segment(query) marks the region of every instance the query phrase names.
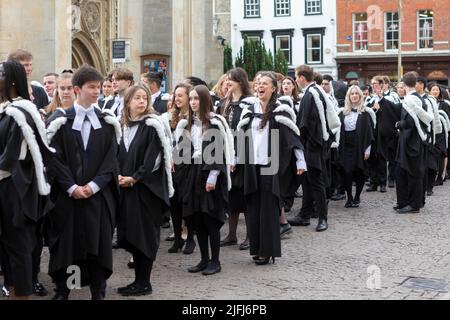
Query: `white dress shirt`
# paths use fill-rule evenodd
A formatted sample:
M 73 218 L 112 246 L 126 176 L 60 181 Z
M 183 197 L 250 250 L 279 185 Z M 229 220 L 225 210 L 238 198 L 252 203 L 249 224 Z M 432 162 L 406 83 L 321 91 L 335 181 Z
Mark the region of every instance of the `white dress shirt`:
M 203 135 L 202 128 L 202 124 L 199 119 L 195 117 L 193 124 L 191 128 L 191 139 L 194 150 L 193 154 L 192 159 L 194 159 L 194 164 L 196 159 L 201 161 L 202 155 Z M 207 183 L 212 185 L 216 185 L 218 177 L 220 173 L 220 170 L 211 170 L 208 176 Z
M 123 131 L 123 139 L 126 150 L 128 153 L 131 144 L 136 136 L 137 130 L 138 132 L 139 125 L 135 125 L 131 127 L 131 128 L 127 126 L 124 127 L 122 131 Z M 162 161 L 162 156 L 161 151 L 158 155 L 157 159 L 155 161 L 155 165 L 152 172 L 153 172 L 159 169 Z
M 268 121 L 263 129 L 260 129 L 261 118 L 255 117 L 252 122 L 251 128 L 252 132 L 253 154 L 254 165 L 269 165 L 269 123 Z M 296 165 L 298 170 L 302 169 L 306 171 L 307 167 L 303 151 L 299 149 L 295 149 L 294 152 L 297 160 Z M 254 105 L 254 112 L 257 114 L 262 114 L 262 108 L 259 102 Z

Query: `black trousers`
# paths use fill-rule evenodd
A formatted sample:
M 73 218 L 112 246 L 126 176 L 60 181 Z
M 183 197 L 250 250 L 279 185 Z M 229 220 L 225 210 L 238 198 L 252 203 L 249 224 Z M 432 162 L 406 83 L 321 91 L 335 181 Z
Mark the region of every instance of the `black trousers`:
M 41 256 L 44 245 L 44 241 L 42 231 L 42 226 L 43 220 L 39 221 L 38 221 L 36 229 L 36 244 L 32 252 L 32 277 L 33 283 L 35 283 L 39 282 L 38 276 L 40 272 Z
M 408 205 L 415 209 L 420 209 L 423 199 L 423 177 L 416 177 L 411 175 L 405 170 L 398 165 L 397 170 L 396 188 L 397 196 L 397 205 L 401 208 L 408 206 Z
M 328 211 L 328 207 L 327 203 L 325 185 L 323 173 L 319 170 L 314 168 L 308 168 L 308 171 L 304 173 L 303 184 L 302 182 L 303 194 L 303 200 L 301 209 L 300 214 L 303 218 L 310 218 L 313 214 L 315 208 L 320 220 L 321 219 L 327 219 Z
M 89 272 L 90 284 L 90 288 L 91 294 L 93 299 L 97 298 L 104 298 L 106 293 L 106 289 L 107 279 L 110 273 L 104 268 L 94 259 L 88 259 L 89 260 L 83 261 L 86 268 L 81 268 Z M 67 280 L 71 275 L 66 272 L 68 270 L 61 270 L 54 273 L 53 276 L 53 280 L 56 285 L 55 292 L 61 295 L 68 297 L 71 290 L 68 286 Z
M 32 250 L 36 243 L 35 232 L 36 224 L 24 216 L 24 214 L 20 209 L 20 200 L 11 178 L 0 181 L 0 242 L 2 258 L 2 269 L 4 273 L 5 285 L 14 287 L 16 296 L 28 296 L 32 294 Z
M 191 217 L 194 227 L 196 233 L 201 254 L 202 261 L 208 261 L 219 262 L 220 246 L 220 230 L 223 224 L 218 220 L 206 213 L 201 212 L 197 212 Z M 209 245 L 211 249 L 211 260 L 209 253 Z
M 396 166 L 395 161 L 390 162 L 389 160 L 388 165 L 388 177 L 389 181 L 395 181 L 396 177 Z
M 387 182 L 387 161 L 380 154 L 376 154 L 378 155 L 371 160 L 369 159 L 370 174 L 371 184 L 374 186 L 386 186 Z
M 432 192 L 434 187 L 434 184 L 436 180 L 437 171 L 429 168 L 428 169 L 425 174 L 426 178 L 425 180 L 424 178 L 424 190 L 428 192 Z

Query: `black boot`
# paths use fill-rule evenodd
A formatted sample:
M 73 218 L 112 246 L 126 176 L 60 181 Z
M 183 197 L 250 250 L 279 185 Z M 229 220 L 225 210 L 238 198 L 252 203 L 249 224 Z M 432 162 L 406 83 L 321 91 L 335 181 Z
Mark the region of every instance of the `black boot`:
M 176 253 L 182 250 L 183 247 L 185 243 L 183 239 L 182 238 L 178 238 L 177 240 L 176 238 L 171 248 L 168 249 L 168 252 L 171 253 Z

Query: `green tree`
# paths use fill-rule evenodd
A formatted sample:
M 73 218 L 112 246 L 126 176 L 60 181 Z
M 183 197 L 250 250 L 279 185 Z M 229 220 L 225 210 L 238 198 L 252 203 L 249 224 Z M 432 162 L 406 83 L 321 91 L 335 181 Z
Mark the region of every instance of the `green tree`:
M 233 68 L 232 50 L 230 46 L 227 44 L 224 48 L 224 73 L 226 73 Z
M 289 68 L 288 62 L 284 54 L 281 50 L 278 50 L 278 51 L 275 56 L 274 67 L 274 71 L 281 74 L 286 75 L 288 71 L 288 66 Z

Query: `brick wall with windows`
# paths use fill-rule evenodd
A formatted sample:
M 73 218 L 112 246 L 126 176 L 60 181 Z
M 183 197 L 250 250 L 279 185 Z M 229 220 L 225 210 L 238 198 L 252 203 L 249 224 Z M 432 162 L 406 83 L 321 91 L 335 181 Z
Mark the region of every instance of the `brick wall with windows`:
M 347 52 L 367 51 L 368 52 L 380 52 L 391 49 L 397 49 L 388 46 L 394 43 L 388 39 L 396 34 L 394 29 L 386 30 L 387 13 L 398 13 L 397 1 L 389 0 L 379 0 L 375 2 L 372 0 L 337 0 L 337 38 L 338 52 L 342 53 Z M 402 51 L 413 51 L 425 49 L 440 50 L 450 50 L 449 37 L 450 27 L 449 4 L 449 0 L 420 1 L 416 0 L 403 1 L 402 40 Z M 358 21 L 355 21 L 355 14 L 360 14 L 367 13 L 367 48 L 361 49 L 361 41 L 365 40 L 362 36 L 364 28 L 360 27 L 355 30 L 355 23 L 357 28 Z

